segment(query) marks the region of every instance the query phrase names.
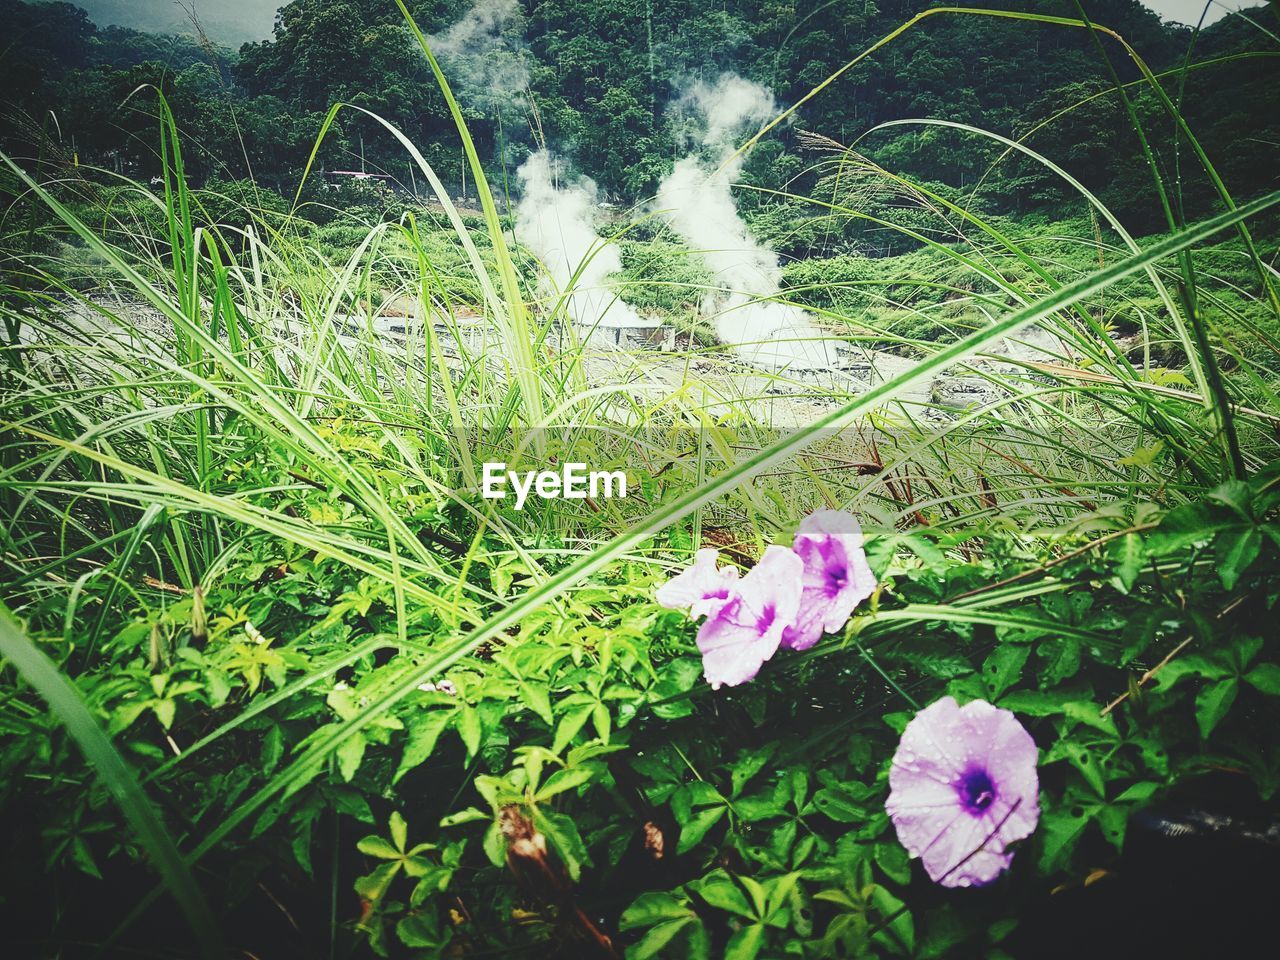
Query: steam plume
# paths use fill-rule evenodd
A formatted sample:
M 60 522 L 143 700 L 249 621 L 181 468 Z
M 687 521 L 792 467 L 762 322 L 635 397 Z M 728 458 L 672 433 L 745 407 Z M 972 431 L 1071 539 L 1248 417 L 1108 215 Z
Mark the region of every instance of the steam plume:
M 721 289 L 709 292 L 702 305 L 703 313 L 714 316 L 718 336 L 750 361 L 765 366 L 807 369 L 834 365 L 834 345 L 823 337 L 804 310 L 764 299 L 779 294 L 781 275 L 776 252 L 752 237 L 737 211 L 730 187 L 742 168 L 741 157 L 730 162 L 734 137 L 745 125 L 759 123 L 777 114 L 776 104 L 768 90 L 727 72 L 713 85 L 697 82 L 676 103 L 676 108 L 693 112 L 700 131 L 701 152 L 714 158 L 707 162 L 697 152 L 680 160 L 660 185 L 657 201 L 674 230 L 703 257 Z
M 516 234 L 522 243 L 542 261 L 555 296 L 573 288 L 566 305 L 569 316 L 575 323 L 585 327 L 634 327 L 655 325 L 640 317 L 631 306 L 618 299 L 608 284 L 608 277 L 622 269 L 619 247 L 598 237 L 590 219 L 597 195 L 595 182 L 584 178 L 575 183 L 557 188 L 552 178 L 553 159 L 545 149 L 531 155 L 517 171 L 523 190 L 517 213 Z
M 466 92 L 469 106 L 485 109 L 501 108 L 529 85 L 529 66 L 524 54 L 520 4 L 517 0 L 477 0 L 461 19 L 427 40 L 431 50 L 446 68 L 451 81 L 461 86 Z

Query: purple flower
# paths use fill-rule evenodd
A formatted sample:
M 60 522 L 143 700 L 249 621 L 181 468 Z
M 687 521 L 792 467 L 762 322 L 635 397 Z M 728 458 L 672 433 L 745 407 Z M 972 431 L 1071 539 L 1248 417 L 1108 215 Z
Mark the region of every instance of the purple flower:
M 720 601 L 698 632 L 697 643 L 703 657 L 704 677 L 714 690 L 723 685 L 734 686 L 753 679 L 764 662 L 770 659 L 780 644 L 784 630 L 794 621 L 801 599 L 801 575 L 804 563 L 788 548 L 770 545 L 753 569 L 734 585 L 727 600 Z
M 843 629 L 856 606 L 871 595 L 876 585 L 863 550 L 861 529 L 855 517 L 843 512 L 828 510 L 814 513 L 801 522 L 792 550 L 803 560 L 803 594 L 796 622 L 784 633 L 783 646 L 795 650 L 805 650 L 813 646 L 825 632 L 835 632 Z
M 695 620 L 715 611 L 729 598 L 730 592 L 739 577 L 737 567 L 717 568 L 718 554 L 715 549 L 705 548 L 698 551 L 693 565 L 666 583 L 657 590 L 656 598 L 659 604 L 670 609 L 688 609 L 691 617 Z
M 1007 851 L 1008 844 L 1031 835 L 1039 821 L 1037 751 L 1034 741 L 1012 713 L 977 699 L 961 708 L 952 697 L 944 697 L 918 713 L 905 728 L 889 773 L 890 793 L 886 807 L 900 841 L 912 858 L 920 857 L 930 878 L 948 888 L 989 884 L 1011 864 L 1013 854 Z

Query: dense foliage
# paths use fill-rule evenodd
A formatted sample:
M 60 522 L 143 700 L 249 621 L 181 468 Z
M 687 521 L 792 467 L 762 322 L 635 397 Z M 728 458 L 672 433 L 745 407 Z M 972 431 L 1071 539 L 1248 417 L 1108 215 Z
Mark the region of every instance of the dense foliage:
M 1272 54 L 1195 67 L 1163 80 L 1187 113 L 1135 85 L 1129 111 L 1105 96 L 1108 74 L 1082 27 L 942 15 L 886 45 L 801 114 L 827 141 L 784 130 L 753 153 L 746 185 L 809 195 L 747 199 L 753 232 L 789 256 L 783 295 L 816 312 L 844 348 L 892 347 L 880 378 L 808 380 L 750 365 L 719 347 L 697 303 L 708 272 L 656 217 L 614 215 L 628 300 L 680 326 L 676 352 L 582 353 L 505 211 L 427 203 L 369 182 L 296 185 L 333 99 L 387 115 L 445 172 L 501 179 L 531 118 L 505 101 L 461 98 L 459 123 L 394 9 L 348 0 L 298 0 L 281 11 L 274 40 L 227 50 L 91 24 L 70 5 L 0 3 L 28 40 L 0 60 L 8 85 L 0 259 L 0 907 L 7 942 L 23 956 L 708 958 L 1197 956 L 1250 954 L 1268 929 L 1280 814 L 1280 640 L 1280 356 Z M 678 125 L 666 108 L 681 77 L 734 65 L 792 102 L 909 17 L 909 3 L 761 3 L 547 3 L 528 5 L 522 34 L 541 125 L 612 191 L 638 198 L 667 166 Z M 945 696 L 1007 709 L 1038 746 L 1038 826 L 985 889 L 943 889 L 913 860 L 885 810 L 895 749 L 914 714 Z M 701 546 L 746 571 L 823 507 L 859 518 L 875 590 L 810 650 L 777 652 L 748 684 L 712 690 L 690 618 L 657 603 L 657 591 Z M 622 501 L 485 501 L 475 479 L 484 460 L 540 468 L 580 459 L 629 474 L 635 494 Z M 318 144 L 321 163 L 428 169 L 350 112 Z M 891 128 L 847 147 L 879 121 L 927 114 L 1019 135 L 1054 110 L 1075 107 L 1030 142 L 1050 155 L 992 163 L 991 141 L 946 127 Z M 1128 2 L 1096 5 L 1160 70 L 1181 63 L 1189 37 Z M 1255 45 L 1247 25 L 1229 23 L 1202 36 L 1188 64 Z M 997 354 L 1022 335 L 1052 342 L 1049 363 Z M 414 3 L 424 29 L 441 30 L 463 4 Z M 939 401 L 944 373 L 972 399 Z M 1074 3 L 1017 4 L 1073 17 Z

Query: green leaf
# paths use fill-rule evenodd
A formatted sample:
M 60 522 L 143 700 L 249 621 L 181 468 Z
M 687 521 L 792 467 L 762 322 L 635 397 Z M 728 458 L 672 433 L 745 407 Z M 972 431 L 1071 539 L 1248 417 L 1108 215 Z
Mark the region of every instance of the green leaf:
M 743 873 L 735 878 L 744 889 L 748 896 L 752 909 L 752 917 L 765 919 L 767 895 L 763 885 L 752 877 Z
M 679 918 L 660 922 L 652 927 L 639 942 L 627 948 L 626 953 L 627 960 L 647 960 L 658 955 L 666 946 L 691 924 L 701 924 L 695 916 L 686 915 Z
M 1029 645 L 1006 642 L 1002 644 L 984 661 L 982 675 L 990 692 L 991 699 L 996 699 L 1006 690 L 1017 682 L 1030 653 Z
M 483 732 L 479 712 L 470 705 L 464 704 L 459 709 L 457 724 L 458 731 L 467 753 L 468 758 L 474 757 L 478 753 Z
M 171 727 L 175 717 L 176 707 L 176 703 L 170 699 L 161 699 L 152 701 L 151 706 L 155 715 L 164 729 L 167 730 Z
M 406 874 L 420 878 L 410 897 L 410 905 L 416 907 L 423 903 L 432 895 L 446 890 L 454 874 L 453 868 L 435 864 L 416 858 L 408 863 L 417 865 L 411 870 L 406 863 Z
M 766 921 L 774 926 L 785 926 L 786 914 L 786 906 L 792 899 L 797 890 L 800 877 L 799 872 L 792 872 L 772 880 L 767 884 L 767 897 L 763 914 Z
M 263 741 L 263 747 L 260 761 L 263 774 L 270 774 L 277 766 L 284 752 L 284 743 L 281 727 L 273 724 L 268 730 Z
M 407 825 L 402 815 L 397 811 L 393 811 L 390 816 L 389 821 L 389 829 L 392 842 L 398 850 L 403 851 L 406 849 L 407 837 Z
M 498 822 L 494 820 L 486 831 L 482 844 L 483 849 L 491 864 L 500 868 L 505 866 L 507 853 L 507 842 L 502 833 Z
M 470 807 L 464 810 L 443 817 L 440 821 L 440 827 L 445 828 L 475 822 L 492 820 L 492 815 L 474 807 Z
M 619 929 L 624 932 L 635 929 L 650 926 L 665 921 L 676 919 L 684 919 L 694 915 L 687 903 L 666 892 L 647 892 L 638 897 L 623 913 L 619 922 Z
M 357 879 L 354 884 L 355 891 L 365 900 L 376 903 L 384 896 L 391 883 L 400 870 L 400 863 L 397 861 L 381 864 L 370 873 Z
M 1259 554 L 1262 543 L 1262 534 L 1255 525 L 1241 530 L 1224 531 L 1217 536 L 1214 545 L 1217 568 L 1224 589 L 1230 590 L 1234 589 L 1241 576 L 1254 561 Z
M 1045 871 L 1051 871 L 1064 865 L 1089 822 L 1086 816 L 1076 816 L 1063 812 L 1054 812 L 1042 819 L 1043 848 L 1040 867 Z
M 738 799 L 734 804 L 734 810 L 743 821 L 752 822 L 783 816 L 786 812 L 785 806 L 771 793 L 766 795 L 754 795 Z
M 1246 674 L 1244 680 L 1262 693 L 1272 696 L 1280 696 L 1280 665 L 1272 663 L 1261 663 Z
M 86 874 L 100 880 L 104 879 L 99 869 L 86 842 L 80 837 L 76 837 L 72 843 L 70 850 L 73 862 Z
M 1146 553 L 1143 539 L 1137 533 L 1129 533 L 1113 544 L 1110 553 L 1116 569 L 1115 582 L 1122 592 L 1127 593 L 1131 591 L 1146 561 Z
M 842 823 L 864 823 L 868 816 L 868 806 L 862 793 L 854 791 L 858 784 L 851 783 L 824 787 L 815 794 L 814 801 L 821 813 L 833 820 Z
M 1076 638 L 1056 638 L 1043 640 L 1037 644 L 1037 652 L 1045 659 L 1039 675 L 1040 682 L 1043 687 L 1053 687 L 1074 676 L 1079 669 L 1081 660 L 1081 644 Z
M 1116 461 L 1119 466 L 1150 467 L 1164 449 L 1164 442 L 1157 439 L 1154 443 L 1138 448 L 1133 455 L 1124 457 Z
M 1115 804 L 1136 803 L 1145 803 L 1159 791 L 1160 785 L 1149 781 L 1142 781 L 1132 785 L 1115 798 Z
M 759 923 L 753 923 L 736 932 L 729 940 L 724 953 L 725 960 L 753 960 L 758 955 L 764 944 L 766 929 L 764 925 Z
M 1202 738 L 1207 738 L 1226 714 L 1235 700 L 1238 689 L 1238 681 L 1233 677 L 1209 684 L 1196 696 L 1196 713 L 1197 721 Z
M 1112 715 L 1102 716 L 1098 705 L 1091 701 L 1072 700 L 1062 703 L 1062 712 L 1064 716 L 1076 722 L 1083 723 L 1112 737 L 1118 737 L 1118 732 Z
M 1114 805 L 1106 805 L 1098 809 L 1095 815 L 1104 836 L 1118 852 L 1122 852 L 1127 828 L 1129 812 L 1125 807 Z
M 589 767 L 578 767 L 572 769 L 560 770 L 553 774 L 537 792 L 536 798 L 539 802 L 543 802 L 559 794 L 573 789 L 591 780 L 594 774 Z
M 891 880 L 904 886 L 910 882 L 911 875 L 910 860 L 904 848 L 899 844 L 892 842 L 876 843 L 874 857 L 877 864 Z
M 211 670 L 206 674 L 208 685 L 210 706 L 217 708 L 225 704 L 231 693 L 231 684 L 226 674 L 220 670 Z
M 731 795 L 735 798 L 739 795 L 743 787 L 766 766 L 778 747 L 778 743 L 771 743 L 760 748 L 742 751 L 730 770 L 732 788 Z
M 571 879 L 576 883 L 580 878 L 582 866 L 590 864 L 590 857 L 574 822 L 568 815 L 555 812 L 543 807 L 533 807 L 532 818 L 535 825 L 552 843 L 557 853 L 564 864 Z
M 366 743 L 366 739 L 361 731 L 352 736 L 342 742 L 337 751 L 337 758 L 341 775 L 346 782 L 350 782 L 356 774 L 364 754 Z
M 1060 742 L 1061 746 L 1069 761 L 1081 774 L 1090 787 L 1102 798 L 1105 794 L 1105 787 L 1099 764 L 1085 745 L 1073 740 L 1065 740 Z
M 602 703 L 596 703 L 592 709 L 592 718 L 593 724 L 599 737 L 607 745 L 611 734 L 611 716 L 607 707 Z
M 1185 676 L 1197 676 L 1210 681 L 1230 676 L 1233 671 L 1216 658 L 1212 659 L 1199 655 L 1188 655 L 1169 662 L 1156 676 L 1159 691 L 1165 691 L 1173 687 L 1178 680 Z
M 721 870 L 717 870 L 691 886 L 695 892 L 712 907 L 748 919 L 755 919 L 757 914 L 748 901 L 741 887 Z
M 519 686 L 521 696 L 526 705 L 535 713 L 549 726 L 554 726 L 554 720 L 548 690 L 544 685 L 520 681 Z
M 888 939 L 896 946 L 898 951 L 909 956 L 915 952 L 915 936 L 914 921 L 910 911 L 904 910 L 905 903 L 883 887 L 877 885 L 872 892 L 871 899 L 881 917 L 888 922 L 887 926 L 877 935 L 876 939 Z
M 1252 492 L 1248 483 L 1240 480 L 1234 480 L 1223 483 L 1214 489 L 1207 495 L 1207 499 L 1225 506 L 1234 512 L 1236 516 L 1243 520 L 1252 522 L 1252 512 L 1251 508 Z
M 357 849 L 363 854 L 385 860 L 400 860 L 403 851 L 398 849 L 384 838 L 375 835 L 366 837 L 357 842 Z
M 415 948 L 427 948 L 439 950 L 448 944 L 452 936 L 451 931 L 439 929 L 439 925 L 435 918 L 424 914 L 416 914 L 397 921 L 396 934 L 405 946 Z
M 513 579 L 513 574 L 509 567 L 499 565 L 489 568 L 490 580 L 495 595 L 500 598 L 506 597 Z
M 724 815 L 727 809 L 723 806 L 716 806 L 701 810 L 689 820 L 681 824 L 679 840 L 677 846 L 677 854 L 685 854 L 694 847 L 705 837 L 707 833 Z
M 579 706 L 565 714 L 561 719 L 557 727 L 552 749 L 553 753 L 560 754 L 576 736 L 591 716 L 594 704 L 587 704 Z
M 1165 556 L 1197 543 L 1206 542 L 1213 537 L 1219 525 L 1213 509 L 1204 503 L 1190 503 L 1177 507 L 1166 515 L 1155 530 L 1150 533 L 1147 540 L 1147 549 L 1152 556 Z
M 1061 695 L 1034 690 L 1025 689 L 1008 692 L 998 700 L 1001 706 L 1016 713 L 1032 717 L 1044 717 L 1057 715 L 1063 712 L 1063 703 Z
M 432 755 L 440 735 L 456 714 L 456 709 L 432 710 L 413 718 L 410 723 L 408 740 L 404 749 L 400 764 L 392 780 L 393 785 L 405 774 L 425 761 Z
M 793 819 L 787 819 L 770 833 L 767 848 L 778 863 L 786 863 L 798 832 L 798 822 Z

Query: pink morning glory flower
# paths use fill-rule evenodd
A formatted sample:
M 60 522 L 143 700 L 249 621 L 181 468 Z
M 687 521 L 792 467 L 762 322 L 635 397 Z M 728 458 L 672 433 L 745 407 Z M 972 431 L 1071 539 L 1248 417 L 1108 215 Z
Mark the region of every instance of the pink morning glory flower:
M 770 545 L 753 569 L 733 586 L 727 599 L 719 602 L 697 634 L 697 643 L 703 658 L 704 676 L 713 689 L 741 684 L 754 678 L 763 663 L 772 657 L 781 643 L 783 632 L 795 619 L 801 600 L 801 576 L 804 563 L 789 548 Z
M 792 548 L 803 562 L 803 594 L 796 622 L 784 633 L 783 646 L 795 650 L 806 650 L 816 644 L 824 632 L 836 632 L 843 629 L 856 606 L 873 593 L 876 583 L 865 556 L 861 528 L 853 516 L 842 511 L 824 510 L 812 514 L 801 523 Z
M 659 604 L 670 609 L 687 609 L 691 617 L 696 620 L 718 609 L 729 597 L 731 589 L 738 579 L 738 569 L 732 566 L 721 569 L 717 568 L 718 554 L 715 549 L 705 548 L 697 551 L 694 564 L 658 589 L 655 597 Z
M 1037 748 L 1032 738 L 1012 713 L 979 700 L 960 707 L 952 697 L 944 697 L 918 713 L 905 728 L 889 773 L 890 793 L 886 807 L 900 841 L 912 858 L 920 857 L 930 878 L 946 887 L 980 886 L 994 881 L 1011 863 L 1013 855 L 1007 845 L 1030 835 L 1035 830 L 1039 815 L 1038 799 Z

